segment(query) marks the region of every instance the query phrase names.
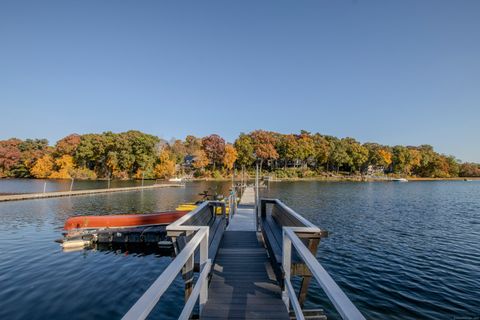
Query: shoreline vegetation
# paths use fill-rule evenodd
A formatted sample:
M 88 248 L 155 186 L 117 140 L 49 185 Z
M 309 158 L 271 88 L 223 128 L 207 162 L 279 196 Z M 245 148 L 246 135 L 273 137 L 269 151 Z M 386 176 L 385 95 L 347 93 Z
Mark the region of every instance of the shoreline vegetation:
M 238 177 L 253 178 L 257 163 L 261 170 L 261 174 L 275 179 L 293 181 L 297 180 L 360 181 L 385 180 L 402 177 L 411 180 L 457 180 L 480 177 L 480 163 L 463 163 L 452 156 L 437 153 L 431 145 L 409 146 L 388 146 L 375 143 L 360 143 L 352 138 L 341 138 L 303 131 L 297 134 L 284 134 L 260 130 L 240 134 L 234 143 L 228 143 L 218 135 L 214 134 L 201 138 L 190 135 L 183 140 L 175 139 L 167 141 L 155 136 L 134 130 L 121 133 L 104 132 L 100 134 L 72 134 L 60 139 L 52 147 L 46 139 L 16 139 L 0 140 L 0 178 L 76 179 L 81 180 L 93 180 L 168 179 L 174 177 L 198 180 L 228 180 L 234 175 Z

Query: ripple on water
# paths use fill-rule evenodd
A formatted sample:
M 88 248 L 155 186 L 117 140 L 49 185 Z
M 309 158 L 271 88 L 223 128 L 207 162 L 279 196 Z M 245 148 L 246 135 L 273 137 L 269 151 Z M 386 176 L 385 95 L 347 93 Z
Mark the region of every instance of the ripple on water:
M 480 184 L 458 182 L 366 183 L 286 182 L 271 184 L 270 190 L 263 190 L 266 196 L 279 198 L 305 217 L 330 233 L 328 238 L 322 240 L 316 257 L 364 314 L 370 319 L 451 319 L 455 316 L 480 315 Z M 150 212 L 175 209 L 176 203 L 195 200 L 197 193 L 214 186 L 208 183 L 192 183 L 181 189 L 163 189 L 83 197 L 61 198 L 5 203 L 0 204 L 0 301 L 0 319 L 113 319 L 121 317 L 171 261 L 169 257 L 94 251 L 64 253 L 54 240 L 60 237 L 63 224 L 68 217 L 74 215 Z M 176 319 L 183 303 L 183 281 L 178 277 L 156 309 L 154 317 L 161 315 L 163 319 Z M 312 308 L 325 307 L 330 319 L 339 319 L 317 284 L 313 282 L 306 306 Z M 218 185 L 219 193 L 228 193 L 229 183 Z M 29 189 L 23 180 L 19 189 Z M 40 186 L 36 183 L 32 190 Z M 298 279 L 293 283 L 298 287 Z
M 280 198 L 290 206 L 323 229 L 330 231 L 329 238 L 322 239 L 317 257 L 324 266 L 352 300 L 369 319 L 451 319 L 455 316 L 480 316 L 480 225 L 480 187 L 460 182 L 416 182 L 405 184 L 381 183 L 341 183 L 305 182 L 293 186 L 289 183 L 279 183 L 264 191 L 265 196 Z M 324 304 L 331 319 L 338 317 L 316 284 L 312 284 L 315 289 L 309 292 L 309 305 Z

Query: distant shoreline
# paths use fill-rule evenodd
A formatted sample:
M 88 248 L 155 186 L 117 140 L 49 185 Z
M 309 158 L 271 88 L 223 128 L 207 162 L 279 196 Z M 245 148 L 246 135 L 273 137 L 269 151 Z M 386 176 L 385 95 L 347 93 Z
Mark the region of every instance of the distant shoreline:
M 389 182 L 399 177 L 376 177 L 355 175 L 356 176 L 324 176 L 304 177 L 280 178 L 277 180 L 273 180 L 269 182 L 278 182 L 287 181 L 291 182 L 298 181 L 329 181 L 333 182 L 337 181 L 339 182 L 346 181 L 369 182 L 380 182 L 384 181 Z M 400 177 L 406 179 L 409 181 L 464 181 L 465 179 L 470 180 L 480 180 L 480 177 L 463 177 L 441 178 L 419 177 Z M 35 181 L 39 180 L 44 181 L 71 181 L 71 179 L 46 179 L 24 178 L 0 178 L 0 181 L 15 180 L 22 180 L 26 181 L 28 180 Z M 223 181 L 227 182 L 232 180 L 230 176 L 223 178 L 194 178 L 186 180 L 186 182 L 193 181 Z M 107 179 L 75 179 L 75 181 L 93 181 L 91 182 L 107 181 Z M 160 183 L 170 182 L 168 180 L 150 179 L 144 179 L 149 182 L 156 181 Z M 135 181 L 139 182 L 139 179 L 113 180 L 110 181 Z M 249 181 L 253 181 L 256 179 L 252 177 L 246 180 Z M 234 182 L 240 182 L 237 176 Z M 261 181 L 268 182 L 263 180 Z

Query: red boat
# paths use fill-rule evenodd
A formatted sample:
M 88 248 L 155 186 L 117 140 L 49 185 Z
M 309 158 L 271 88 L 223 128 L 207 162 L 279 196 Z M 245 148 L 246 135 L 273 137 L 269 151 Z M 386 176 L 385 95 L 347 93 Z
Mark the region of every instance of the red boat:
M 135 214 L 94 216 L 78 216 L 69 218 L 65 223 L 64 230 L 87 229 L 122 228 L 143 227 L 150 226 L 167 225 L 175 221 L 190 211 L 172 211 L 170 212 L 162 212 L 150 214 Z

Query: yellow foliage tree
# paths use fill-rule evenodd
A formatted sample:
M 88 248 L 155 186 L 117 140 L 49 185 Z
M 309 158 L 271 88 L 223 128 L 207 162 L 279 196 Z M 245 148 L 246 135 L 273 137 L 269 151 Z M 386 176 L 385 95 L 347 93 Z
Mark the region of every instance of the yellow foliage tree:
M 155 166 L 154 171 L 156 178 L 162 179 L 166 179 L 171 177 L 175 175 L 175 161 L 171 160 L 171 156 L 170 152 L 166 149 L 165 149 L 160 152 L 159 159 L 159 163 Z
M 382 161 L 386 168 L 387 167 L 392 163 L 392 154 L 388 151 L 384 149 L 380 149 L 378 152 L 379 155 Z
M 229 170 L 233 169 L 234 164 L 238 156 L 238 155 L 237 151 L 233 145 L 229 144 L 228 143 L 225 147 L 225 152 L 223 160 L 223 163 L 226 169 Z
M 50 175 L 49 178 L 54 179 L 70 179 L 74 170 L 74 161 L 72 156 L 70 155 L 63 155 L 63 156 L 55 160 L 55 166 L 57 167 L 57 171 L 53 171 Z
M 196 169 L 204 169 L 209 164 L 209 160 L 206 154 L 203 150 L 197 150 L 194 155 L 195 158 L 193 163 L 193 167 Z
M 413 149 L 409 149 L 410 159 L 410 166 L 413 168 L 420 166 L 421 162 L 422 156 L 419 150 Z
M 43 157 L 38 159 L 33 166 L 30 171 L 32 175 L 36 178 L 48 178 L 52 172 L 53 170 L 54 163 L 53 158 L 49 155 L 44 155 Z

